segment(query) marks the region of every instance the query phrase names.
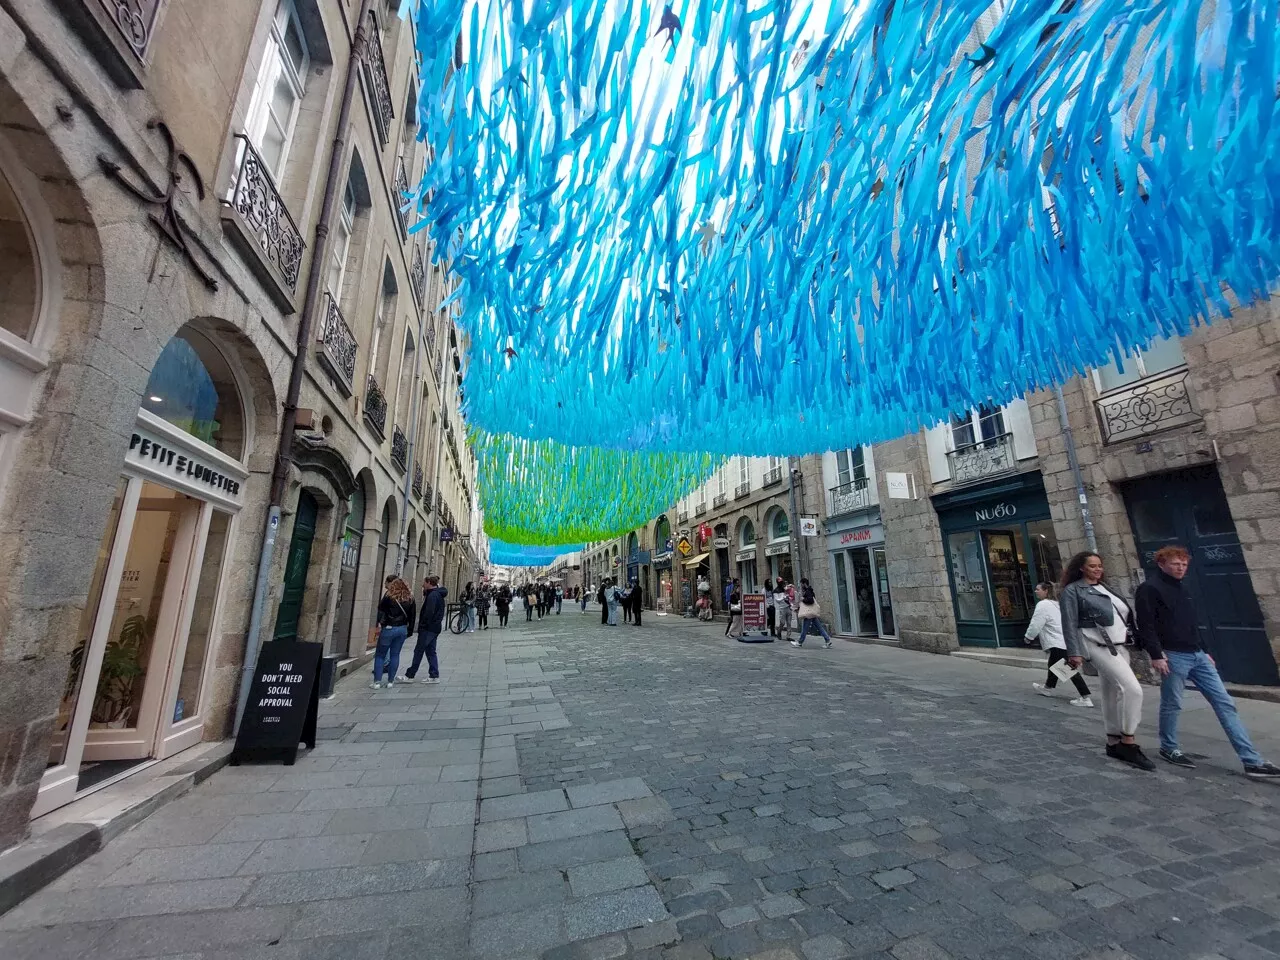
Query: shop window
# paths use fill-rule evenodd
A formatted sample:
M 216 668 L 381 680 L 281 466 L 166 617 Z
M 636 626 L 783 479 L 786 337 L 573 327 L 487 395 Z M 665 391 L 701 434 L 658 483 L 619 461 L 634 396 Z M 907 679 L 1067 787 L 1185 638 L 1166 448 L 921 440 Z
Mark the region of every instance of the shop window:
M 28 341 L 33 336 L 40 305 L 40 279 L 39 266 L 29 225 L 14 189 L 4 174 L 0 172 L 0 328 Z
M 948 556 L 954 584 L 958 619 L 962 621 L 990 621 L 991 615 L 988 592 L 981 551 L 981 545 L 977 530 L 950 534 L 947 539 Z
M 774 541 L 788 539 L 790 535 L 789 518 L 786 512 L 780 509 L 773 512 L 768 525 L 770 541 Z
M 851 483 L 856 483 L 860 485 L 866 481 L 865 453 L 863 446 L 836 451 L 836 460 L 838 476 L 838 484 L 842 486 Z
M 1056 536 L 1051 519 L 1027 522 L 1026 529 L 1036 570 L 1035 575 L 1037 581 L 1046 581 L 1056 584 L 1060 582 L 1063 570 L 1060 553 L 1056 541 Z
M 742 549 L 746 549 L 755 545 L 757 539 L 753 524 L 750 520 L 744 519 L 740 528 L 739 542 Z
M 1000 408 L 983 405 L 977 409 L 953 415 L 950 422 L 953 450 L 960 450 L 974 446 L 980 441 L 989 444 L 1005 434 L 1006 430 L 1003 413 Z
M 310 64 L 309 51 L 297 10 L 291 0 L 282 0 L 273 21 L 250 105 L 248 119 L 248 134 L 278 185 L 287 160 Z
M 177 695 L 172 707 L 172 721 L 176 723 L 201 715 L 204 705 L 200 699 L 207 653 L 215 625 L 215 607 L 224 564 L 231 519 L 229 514 L 214 510 L 211 516 L 207 538 L 197 586 L 188 639 L 181 664 Z
M 1127 355 L 1118 348 L 1113 353 L 1113 360 L 1096 371 L 1100 391 L 1106 392 L 1183 365 L 1185 360 L 1178 337 L 1155 339 L 1144 349 L 1134 349 Z
M 190 328 L 181 331 L 169 341 L 156 363 L 143 395 L 142 408 L 164 419 L 200 440 L 237 459 L 242 457 L 244 449 L 244 414 L 230 365 L 209 340 Z

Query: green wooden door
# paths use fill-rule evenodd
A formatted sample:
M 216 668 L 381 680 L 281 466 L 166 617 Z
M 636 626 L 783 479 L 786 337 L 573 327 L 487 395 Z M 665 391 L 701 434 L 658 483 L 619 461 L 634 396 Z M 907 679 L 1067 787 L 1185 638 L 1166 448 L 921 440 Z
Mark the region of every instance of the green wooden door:
M 274 635 L 274 639 L 296 639 L 297 635 L 318 511 L 317 500 L 304 490 L 300 495 L 289 551 Z

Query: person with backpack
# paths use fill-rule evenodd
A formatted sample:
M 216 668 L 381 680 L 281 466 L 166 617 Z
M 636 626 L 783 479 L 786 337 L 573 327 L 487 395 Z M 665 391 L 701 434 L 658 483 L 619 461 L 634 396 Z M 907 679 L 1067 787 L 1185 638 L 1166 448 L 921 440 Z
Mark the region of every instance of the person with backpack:
M 801 624 L 801 629 L 798 640 L 791 641 L 791 645 L 798 648 L 802 646 L 810 630 L 815 630 L 821 633 L 824 639 L 823 648 L 828 650 L 833 644 L 831 638 L 820 618 L 821 610 L 813 590 L 808 580 L 802 577 L 798 614 Z
M 410 588 L 400 577 L 390 576 L 386 582 L 386 591 L 378 606 L 376 621 L 379 630 L 373 662 L 374 681 L 369 685 L 374 689 L 381 689 L 383 685 L 382 679 L 385 671 L 387 688 L 392 687 L 397 677 L 401 650 L 407 637 L 409 625 L 415 622 L 416 607 Z
M 417 640 L 410 668 L 406 672 L 405 677 L 410 680 L 415 679 L 424 656 L 428 665 L 428 676 L 420 681 L 424 684 L 439 684 L 439 665 L 437 653 L 438 638 L 443 629 L 446 607 L 447 588 L 440 585 L 439 576 L 433 575 L 425 578 L 423 604 L 417 624 Z

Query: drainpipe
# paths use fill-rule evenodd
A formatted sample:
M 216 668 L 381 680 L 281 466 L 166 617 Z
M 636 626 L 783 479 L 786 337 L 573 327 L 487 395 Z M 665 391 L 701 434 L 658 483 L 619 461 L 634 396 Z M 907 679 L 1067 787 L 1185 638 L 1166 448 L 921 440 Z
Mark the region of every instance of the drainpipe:
M 435 504 L 440 495 L 439 486 L 442 460 L 444 455 L 444 437 L 446 394 L 444 386 L 449 350 L 445 336 L 437 329 L 438 341 L 440 345 L 436 382 L 438 403 L 437 432 L 437 443 L 433 473 L 433 502 L 428 512 L 432 531 L 428 547 L 429 555 L 428 568 L 434 565 L 439 533 L 439 524 L 438 513 Z M 442 586 L 447 580 L 447 573 L 443 568 L 440 573 Z M 433 313 L 433 322 L 438 324 L 438 320 Z
M 1069 420 L 1066 402 L 1060 385 L 1054 386 L 1061 428 L 1063 433 L 1068 461 L 1075 483 L 1087 549 L 1092 552 L 1097 552 L 1097 543 L 1085 484 L 1078 460 L 1073 433 Z
M 421 374 L 421 356 L 424 348 L 419 327 L 415 351 L 410 426 L 406 458 L 406 469 L 403 490 L 401 515 L 397 543 L 397 555 L 395 567 L 397 575 L 402 575 L 407 554 L 407 538 L 408 516 L 411 501 L 412 481 L 415 474 L 416 439 L 420 414 Z M 416 591 L 417 587 L 411 584 L 412 589 Z
M 788 457 L 790 547 L 799 573 L 797 580 L 807 577 L 807 564 L 803 562 L 807 558 L 802 556 L 800 548 L 802 538 L 799 537 L 799 517 L 797 505 L 796 476 L 800 468 L 799 457 Z
M 327 261 L 328 240 L 338 195 L 347 133 L 358 74 L 366 44 L 366 25 L 372 0 L 362 0 L 352 44 L 319 218 L 316 228 L 304 304 L 300 313 L 295 352 L 285 399 L 277 452 L 273 469 L 267 524 L 261 551 L 245 644 L 244 659 L 232 735 L 237 735 L 246 704 L 260 646 L 260 634 L 268 592 L 268 583 L 291 463 L 301 385 L 312 337 L 313 320 L 320 294 L 322 267 Z

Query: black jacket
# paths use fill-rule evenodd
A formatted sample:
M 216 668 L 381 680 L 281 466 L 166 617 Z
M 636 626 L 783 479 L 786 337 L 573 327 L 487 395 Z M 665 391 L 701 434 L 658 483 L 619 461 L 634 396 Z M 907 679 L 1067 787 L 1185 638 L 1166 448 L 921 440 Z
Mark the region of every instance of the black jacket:
M 379 603 L 377 621 L 380 626 L 388 626 L 392 627 L 403 626 L 408 627 L 414 622 L 415 608 L 415 603 L 411 600 L 404 605 L 394 600 L 388 595 L 384 595 Z
M 1194 653 L 1202 650 L 1194 603 L 1183 582 L 1158 569 L 1153 576 L 1138 587 L 1135 596 L 1137 628 L 1143 646 L 1153 659 L 1162 659 L 1164 650 L 1178 652 Z
M 439 634 L 442 630 L 446 607 L 445 599 L 448 594 L 447 588 L 438 586 L 425 594 L 422 608 L 417 627 L 418 632 Z

